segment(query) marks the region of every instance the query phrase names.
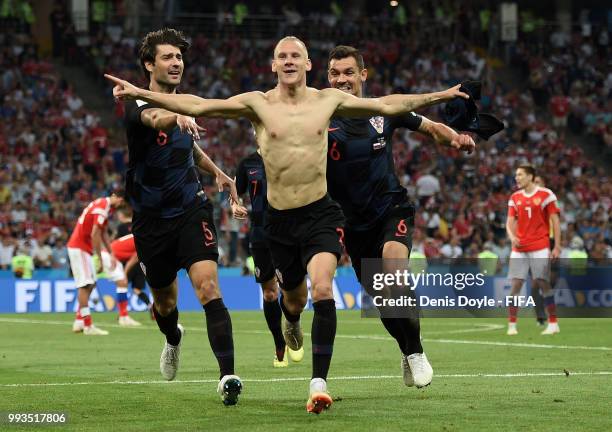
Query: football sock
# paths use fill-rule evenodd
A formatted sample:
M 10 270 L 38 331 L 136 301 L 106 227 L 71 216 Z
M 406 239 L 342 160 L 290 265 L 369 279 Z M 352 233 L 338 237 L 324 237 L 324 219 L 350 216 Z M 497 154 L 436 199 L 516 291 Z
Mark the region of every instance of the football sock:
M 330 299 L 328 300 L 321 300 L 313 303 L 314 313 L 312 328 L 312 353 L 313 363 L 312 378 L 320 378 L 327 379 L 327 375 L 329 369 L 333 351 L 333 346 L 336 332 L 337 322 L 335 300 Z
M 549 323 L 557 323 L 556 308 L 554 297 L 554 293 L 551 289 L 551 291 L 544 295 L 544 303 L 546 310 L 548 314 L 548 319 Z
M 218 298 L 210 301 L 205 305 L 203 305 L 206 317 L 206 324 L 210 345 L 218 362 L 220 370 L 220 380 L 224 375 L 234 375 L 234 350 L 231 319 L 227 309 L 222 299 Z
M 138 298 L 144 303 L 148 306 L 150 305 L 150 301 L 149 297 L 145 292 L 141 291 L 138 295 Z
M 81 318 L 84 322 L 85 327 L 90 327 L 92 324 L 92 320 L 89 307 L 81 307 L 80 310 L 80 314 Z
M 401 351 L 406 355 L 405 348 L 406 343 L 404 333 L 399 326 L 399 320 L 395 318 L 385 318 L 381 317 L 380 319 L 388 333 L 396 340 Z
M 404 334 L 405 342 L 405 349 L 401 351 L 407 355 L 418 353 L 423 353 L 423 349 L 421 344 L 420 335 L 420 322 L 418 318 L 398 318 L 398 326 Z
M 300 317 L 300 315 L 295 315 L 290 313 L 287 309 L 284 302 L 284 296 L 281 296 L 280 301 L 280 306 L 285 317 L 289 322 L 295 322 L 299 321 Z
M 117 286 L 116 291 L 116 299 L 120 317 L 128 316 L 128 302 L 127 291 L 128 291 L 127 287 L 121 287 Z
M 281 327 L 282 312 L 278 300 L 274 300 L 269 302 L 264 300 L 263 304 L 264 314 L 269 329 L 273 336 L 277 358 L 281 362 L 284 358 L 285 346 L 286 346 Z
M 155 305 L 152 309 L 156 318 L 156 321 L 160 330 L 166 337 L 167 343 L 174 346 L 178 346 L 181 338 L 181 334 L 177 326 L 179 313 L 176 307 L 166 316 L 161 316 Z
M 512 323 L 516 323 L 517 321 L 518 307 L 513 304 L 508 307 L 509 317 L 509 322 Z

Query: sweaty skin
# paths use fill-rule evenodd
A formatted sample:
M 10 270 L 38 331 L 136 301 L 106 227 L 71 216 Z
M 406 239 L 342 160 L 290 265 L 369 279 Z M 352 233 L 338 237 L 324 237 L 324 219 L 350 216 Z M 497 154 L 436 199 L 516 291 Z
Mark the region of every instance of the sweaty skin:
M 252 92 L 240 94 L 225 100 L 203 98 L 186 94 L 162 94 L 138 88 L 126 81 L 107 75 L 116 85 L 113 91 L 116 98 L 140 99 L 157 105 L 174 112 L 196 117 L 202 116 L 227 118 L 246 117 L 252 122 L 265 166 L 268 184 L 267 195 L 268 201 L 273 208 L 280 210 L 302 207 L 323 197 L 327 193 L 326 176 L 327 131 L 331 116 L 361 117 L 398 115 L 458 97 L 467 97 L 457 86 L 442 92 L 418 95 L 392 95 L 374 99 L 358 98 L 334 88 L 319 90 L 306 86 L 306 72 L 312 68 L 305 47 L 300 41 L 283 40 L 276 47 L 271 71 L 278 73 L 278 86 L 267 92 Z

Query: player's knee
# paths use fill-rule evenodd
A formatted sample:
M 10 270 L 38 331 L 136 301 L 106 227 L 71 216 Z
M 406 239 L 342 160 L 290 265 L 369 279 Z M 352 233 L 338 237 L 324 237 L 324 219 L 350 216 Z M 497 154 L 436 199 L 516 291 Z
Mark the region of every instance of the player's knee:
M 382 257 L 385 259 L 406 259 L 409 255 L 409 250 L 407 246 L 401 243 L 394 241 L 389 241 L 384 244 Z
M 294 297 L 290 299 L 286 298 L 284 299 L 284 303 L 285 307 L 289 313 L 293 315 L 297 315 L 301 314 L 305 307 L 307 302 L 307 297 L 303 298 L 301 297 Z
M 264 301 L 269 302 L 274 301 L 278 299 L 278 287 L 275 279 L 273 279 L 262 283 L 262 289 L 263 297 Z
M 311 292 L 312 300 L 316 302 L 317 301 L 331 299 L 333 298 L 333 292 L 332 285 L 331 281 L 316 281 L 312 283 Z
M 176 308 L 177 304 L 177 299 L 168 297 L 166 298 L 155 298 L 155 307 L 157 311 L 162 316 L 167 316 Z
M 213 275 L 204 277 L 195 287 L 196 294 L 201 304 L 203 304 L 209 301 L 220 297 L 219 288 L 216 282 L 216 278 Z
M 276 291 L 274 290 L 265 290 L 265 289 L 261 292 L 263 292 L 263 298 L 265 302 L 270 302 L 275 301 L 278 299 L 278 295 Z

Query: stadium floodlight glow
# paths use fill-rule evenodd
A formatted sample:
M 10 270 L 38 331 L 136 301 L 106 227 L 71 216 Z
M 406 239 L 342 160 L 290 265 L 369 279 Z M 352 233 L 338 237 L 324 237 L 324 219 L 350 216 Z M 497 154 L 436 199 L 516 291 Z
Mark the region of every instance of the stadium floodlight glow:
M 395 7 L 397 7 L 399 3 L 398 2 L 397 0 L 391 0 L 390 2 L 390 6 Z

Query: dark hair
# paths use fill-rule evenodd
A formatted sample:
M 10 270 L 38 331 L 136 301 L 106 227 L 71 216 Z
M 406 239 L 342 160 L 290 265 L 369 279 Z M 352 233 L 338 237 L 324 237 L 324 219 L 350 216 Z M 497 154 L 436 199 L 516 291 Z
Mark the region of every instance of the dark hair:
M 147 79 L 150 79 L 150 74 L 145 65 L 146 62 L 154 63 L 156 54 L 157 45 L 163 45 L 165 44 L 174 46 L 180 49 L 182 56 L 189 49 L 190 45 L 182 32 L 174 29 L 166 28 L 161 29 L 161 30 L 150 32 L 143 38 L 139 51 L 139 58 L 141 67 Z
M 522 165 L 521 165 L 516 169 L 521 169 L 527 174 L 532 176 L 532 180 L 535 180 L 536 174 L 535 168 L 532 165 L 526 164 Z
M 332 49 L 329 55 L 328 64 L 330 63 L 332 59 L 340 60 L 349 57 L 353 57 L 356 61 L 358 67 L 361 72 L 365 67 L 363 57 L 360 52 L 356 48 L 349 46 L 343 45 L 339 45 Z

